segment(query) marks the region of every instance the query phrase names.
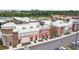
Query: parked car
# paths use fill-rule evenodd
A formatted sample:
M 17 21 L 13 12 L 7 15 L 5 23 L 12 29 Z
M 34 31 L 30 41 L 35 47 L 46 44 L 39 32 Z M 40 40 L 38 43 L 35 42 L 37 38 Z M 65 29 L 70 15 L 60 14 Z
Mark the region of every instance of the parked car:
M 79 46 L 79 41 L 77 41 L 77 42 L 77 46 Z M 76 44 L 75 42 L 74 42 L 71 43 L 74 45 Z
M 66 50 L 66 48 L 65 47 L 62 47 L 58 48 L 53 49 L 55 50 Z
M 66 50 L 66 48 L 65 47 L 61 47 L 58 49 L 62 50 Z

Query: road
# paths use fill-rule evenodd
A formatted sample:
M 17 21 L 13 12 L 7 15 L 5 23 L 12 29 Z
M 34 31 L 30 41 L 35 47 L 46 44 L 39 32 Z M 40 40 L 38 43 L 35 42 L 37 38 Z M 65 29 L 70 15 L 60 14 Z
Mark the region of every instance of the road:
M 34 46 L 30 46 L 29 49 L 32 50 L 54 50 L 54 49 L 68 44 L 76 40 L 76 34 L 73 34 L 73 35 L 63 38 L 49 42 L 41 44 L 36 45 Z M 78 35 L 78 41 L 79 39 L 79 33 Z

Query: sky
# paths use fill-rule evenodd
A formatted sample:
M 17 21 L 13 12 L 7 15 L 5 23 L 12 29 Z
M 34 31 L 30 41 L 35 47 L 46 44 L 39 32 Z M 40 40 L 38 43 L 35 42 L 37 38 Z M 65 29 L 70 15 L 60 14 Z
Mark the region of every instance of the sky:
M 33 9 L 46 10 L 79 10 L 79 1 L 77 0 L 0 0 L 0 10 L 29 10 Z

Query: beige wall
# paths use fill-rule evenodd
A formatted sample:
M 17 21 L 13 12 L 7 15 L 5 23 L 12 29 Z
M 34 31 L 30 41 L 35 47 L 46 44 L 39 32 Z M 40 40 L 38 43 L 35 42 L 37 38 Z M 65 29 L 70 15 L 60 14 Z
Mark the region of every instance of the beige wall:
M 19 33 L 15 32 L 13 34 L 13 47 L 14 47 L 18 46 L 16 45 L 19 44 L 18 34 Z
M 13 33 L 13 29 L 2 29 L 2 33 L 5 34 L 12 34 Z

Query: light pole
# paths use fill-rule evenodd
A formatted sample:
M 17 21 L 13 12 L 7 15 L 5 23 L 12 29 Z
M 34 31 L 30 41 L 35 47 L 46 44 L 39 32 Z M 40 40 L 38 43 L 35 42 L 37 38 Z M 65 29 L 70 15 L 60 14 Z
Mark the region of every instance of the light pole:
M 75 46 L 75 50 L 77 50 L 77 46 L 78 34 L 78 27 L 79 23 L 78 25 L 78 20 L 77 18 L 76 30 L 77 30 L 76 35 Z

